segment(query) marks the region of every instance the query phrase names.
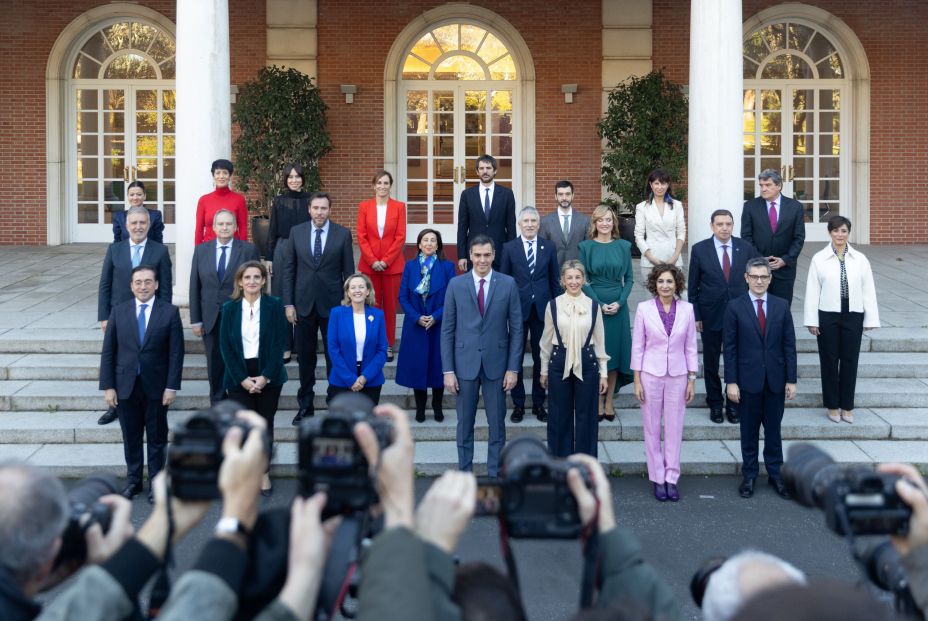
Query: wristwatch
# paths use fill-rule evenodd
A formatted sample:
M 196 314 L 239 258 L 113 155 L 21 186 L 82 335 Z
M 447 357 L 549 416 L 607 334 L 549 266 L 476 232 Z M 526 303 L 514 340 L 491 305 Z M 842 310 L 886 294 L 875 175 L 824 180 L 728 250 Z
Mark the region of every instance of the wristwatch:
M 697 376 L 695 373 L 689 373 L 687 377 L 689 381 L 695 380 Z
M 228 516 L 220 519 L 217 523 L 215 529 L 215 534 L 236 534 L 241 535 L 247 539 L 251 537 L 251 531 L 245 528 L 238 518 Z

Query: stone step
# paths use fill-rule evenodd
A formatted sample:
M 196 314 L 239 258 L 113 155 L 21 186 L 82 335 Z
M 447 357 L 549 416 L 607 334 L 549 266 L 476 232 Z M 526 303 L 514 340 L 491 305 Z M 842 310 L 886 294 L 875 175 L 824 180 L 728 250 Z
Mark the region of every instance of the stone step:
M 31 411 L 95 410 L 102 407 L 102 394 L 96 381 L 9 380 L 0 381 L 0 410 Z M 856 407 L 918 408 L 928 403 L 928 380 L 913 378 L 862 378 L 857 381 Z M 205 380 L 185 381 L 177 398 L 176 409 L 187 410 L 208 407 L 208 386 Z M 787 407 L 821 407 L 820 381 L 814 378 L 804 378 L 799 381 L 797 398 L 787 402 Z M 391 381 L 384 385 L 380 401 L 395 404 L 405 409 L 414 409 L 412 390 L 397 385 Z M 283 388 L 280 404 L 282 410 L 297 410 L 296 395 L 299 382 L 287 382 Z M 625 387 L 614 401 L 617 408 L 633 408 L 637 405 L 630 387 Z M 316 382 L 314 407 L 320 410 L 325 409 L 326 382 Z M 695 405 L 703 404 L 705 400 L 703 382 L 696 382 Z M 454 408 L 455 397 L 446 393 L 444 400 L 445 408 Z M 530 381 L 525 383 L 528 395 L 526 405 L 531 406 Z
M 24 444 L 4 446 L 4 457 L 23 460 L 63 477 L 78 478 L 102 471 L 125 476 L 125 464 L 121 445 L 114 443 L 101 444 L 91 443 L 77 445 L 55 444 Z M 928 453 L 921 441 L 857 440 L 817 440 L 812 441 L 840 464 L 870 465 L 893 461 L 912 463 L 923 469 L 928 465 Z M 741 456 L 739 443 L 734 440 L 695 440 L 682 443 L 681 471 L 684 476 L 701 475 L 735 475 L 740 473 Z M 643 443 L 639 441 L 605 441 L 598 444 L 598 458 L 611 476 L 638 476 L 646 474 Z M 451 441 L 420 441 L 415 446 L 415 470 L 418 475 L 437 476 L 449 469 L 457 468 L 457 445 Z M 272 475 L 277 476 L 297 476 L 297 444 L 290 442 L 280 442 L 272 461 Z M 487 442 L 478 440 L 475 444 L 474 468 L 476 475 L 486 474 Z M 794 442 L 784 441 L 784 454 Z M 685 491 L 685 477 L 681 483 Z
M 862 440 L 928 440 L 928 409 L 860 408 L 855 410 L 855 424 L 836 424 L 828 421 L 823 410 L 816 408 L 791 408 L 785 412 L 782 427 L 783 439 Z M 96 422 L 103 409 L 94 411 L 55 412 L 37 411 L 0 412 L 0 437 L 5 445 L 30 444 L 64 444 L 119 443 L 123 440 L 118 422 L 100 427 Z M 711 423 L 706 408 L 689 408 L 685 416 L 684 439 L 688 441 L 717 440 L 738 440 L 741 435 L 739 425 Z M 639 441 L 644 438 L 640 409 L 617 409 L 616 421 L 599 423 L 599 437 L 601 441 Z M 414 438 L 418 441 L 455 441 L 457 414 L 451 409 L 445 411 L 445 420 L 440 423 L 433 421 L 431 409 L 424 424 L 413 421 L 414 412 L 408 411 Z M 506 422 L 507 438 L 529 435 L 545 440 L 547 426 L 528 413 L 521 423 Z M 296 442 L 299 430 L 290 424 L 295 410 L 281 410 L 275 418 L 275 439 L 282 442 Z M 485 441 L 489 437 L 485 411 L 479 410 L 475 426 L 475 439 Z M 193 412 L 173 409 L 168 416 L 171 430 Z
M 99 353 L 67 354 L 34 353 L 30 354 L 0 354 L 0 380 L 98 380 L 100 358 Z M 900 353 L 879 352 L 860 354 L 858 378 L 915 378 L 928 376 L 928 353 Z M 184 380 L 207 380 L 205 357 L 199 353 L 185 356 Z M 798 373 L 801 378 L 821 377 L 818 353 L 804 353 L 798 355 Z M 324 360 L 321 356 L 317 360 L 316 379 L 321 380 L 326 379 Z M 384 373 L 388 380 L 395 378 L 397 361 L 385 364 Z M 287 366 L 290 381 L 297 381 L 299 377 L 298 365 L 295 361 Z M 524 357 L 523 373 L 531 374 L 531 356 L 527 353 Z

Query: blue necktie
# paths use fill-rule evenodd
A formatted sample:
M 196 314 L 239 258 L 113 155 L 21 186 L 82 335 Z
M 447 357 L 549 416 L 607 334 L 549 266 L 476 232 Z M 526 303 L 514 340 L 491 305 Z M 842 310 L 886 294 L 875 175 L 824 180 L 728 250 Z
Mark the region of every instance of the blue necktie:
M 222 283 L 226 271 L 227 263 L 227 259 L 226 254 L 227 246 L 221 246 L 221 253 L 218 266 L 217 273 L 218 281 Z
M 140 243 L 139 245 L 133 245 L 132 247 L 133 253 L 131 259 L 133 269 L 134 268 L 139 266 L 141 261 L 141 249 L 142 247 Z
M 525 241 L 528 245 L 527 254 L 527 260 L 530 274 L 534 274 L 535 264 L 535 255 L 533 249 L 533 241 Z
M 484 207 L 485 216 L 489 219 L 490 207 L 490 189 L 487 187 L 485 196 Z
M 321 238 L 323 230 L 324 229 L 318 228 L 315 229 L 316 235 L 313 253 L 313 258 L 314 264 L 318 267 L 321 260 L 322 252 L 322 243 Z

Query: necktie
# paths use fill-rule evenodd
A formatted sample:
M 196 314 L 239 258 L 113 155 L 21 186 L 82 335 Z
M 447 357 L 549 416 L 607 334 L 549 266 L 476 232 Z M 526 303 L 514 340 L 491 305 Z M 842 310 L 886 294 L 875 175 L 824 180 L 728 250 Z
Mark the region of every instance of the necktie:
M 221 246 L 221 254 L 219 260 L 217 271 L 217 276 L 220 283 L 223 281 L 226 270 L 227 264 L 227 258 L 226 254 L 227 246 Z
M 322 243 L 321 238 L 323 230 L 324 229 L 318 228 L 315 229 L 316 235 L 314 244 L 313 257 L 314 265 L 318 266 L 321 260 L 322 252 Z
M 141 304 L 139 308 L 138 318 L 137 319 L 138 323 L 138 327 L 139 343 L 141 344 L 144 339 L 146 328 L 146 324 L 145 313 L 148 306 L 147 304 Z
M 479 289 L 477 297 L 478 307 L 481 317 L 483 317 L 485 312 L 485 294 L 484 289 L 485 279 L 480 279 L 479 284 Z
M 485 196 L 484 207 L 485 216 L 489 219 L 490 205 L 490 189 L 486 187 L 486 192 Z
M 724 276 L 726 281 L 729 281 L 730 275 L 730 258 L 727 249 L 727 244 L 722 244 L 723 252 L 722 267 Z
M 535 255 L 533 249 L 533 241 L 525 241 L 528 245 L 527 252 L 527 260 L 530 274 L 534 274 L 535 264 Z
M 776 203 L 773 201 L 771 201 L 768 213 L 771 230 L 775 233 L 777 229 L 778 219 L 776 208 Z
M 133 253 L 131 259 L 133 269 L 134 268 L 139 266 L 141 261 L 141 253 L 142 245 L 140 244 L 138 245 L 132 245 L 132 251 Z
M 766 323 L 766 319 L 765 314 L 763 308 L 763 301 L 764 300 L 760 299 L 755 300 L 757 307 L 757 314 L 760 327 L 761 334 L 765 336 Z
M 565 239 L 569 236 L 569 216 L 565 215 L 561 217 L 563 218 L 562 231 Z

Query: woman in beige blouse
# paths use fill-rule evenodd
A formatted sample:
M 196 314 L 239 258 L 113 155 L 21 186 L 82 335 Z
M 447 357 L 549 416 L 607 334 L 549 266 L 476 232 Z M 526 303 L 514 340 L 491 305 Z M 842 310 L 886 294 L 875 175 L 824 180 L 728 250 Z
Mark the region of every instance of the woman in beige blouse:
M 607 360 L 602 316 L 598 304 L 581 292 L 587 276 L 582 263 L 577 260 L 567 260 L 561 268 L 561 284 L 566 292 L 549 302 L 545 317 L 545 324 L 540 344 L 540 382 L 549 392 L 549 407 L 547 437 L 549 451 L 553 456 L 565 457 L 574 453 L 583 453 L 597 457 L 598 427 L 597 404 L 599 396 L 606 393 L 608 382 Z
M 675 265 L 682 268 L 683 264 L 682 253 L 686 237 L 686 229 L 682 203 L 672 197 L 672 184 L 669 176 L 663 169 L 656 169 L 649 174 L 647 182 L 648 188 L 647 199 L 636 206 L 636 211 L 634 235 L 635 242 L 641 253 L 642 284 L 646 283 L 653 265 L 664 264 Z

